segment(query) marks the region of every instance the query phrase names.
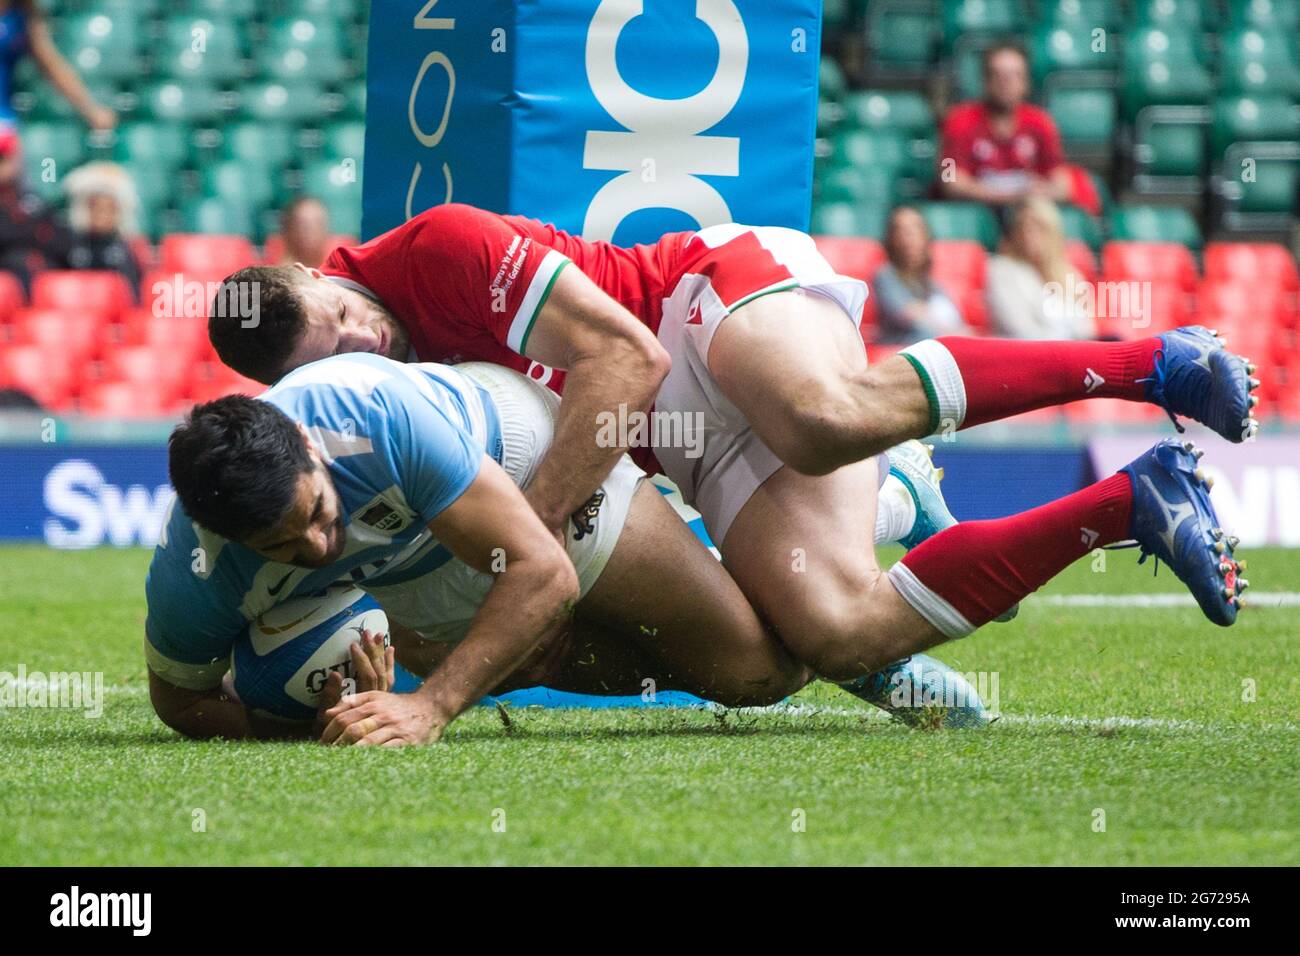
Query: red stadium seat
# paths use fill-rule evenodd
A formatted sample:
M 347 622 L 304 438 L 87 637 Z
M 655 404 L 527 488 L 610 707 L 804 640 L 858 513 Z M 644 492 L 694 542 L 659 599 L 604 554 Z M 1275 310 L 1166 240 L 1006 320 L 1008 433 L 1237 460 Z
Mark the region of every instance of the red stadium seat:
M 172 234 L 164 237 L 160 245 L 160 271 L 167 273 L 192 273 L 198 275 L 210 275 L 221 278 L 241 268 L 258 263 L 256 250 L 251 241 L 244 236 L 232 235 L 188 234 Z
M 123 346 L 149 346 L 157 352 L 173 355 L 173 361 L 192 365 L 207 357 L 208 345 L 206 318 L 181 316 L 175 317 L 154 315 L 150 310 L 138 309 L 129 313 L 123 327 Z
M 169 401 L 181 394 L 195 373 L 193 363 L 175 361 L 173 353 L 166 347 L 157 347 L 146 345 L 125 345 L 107 351 L 104 356 L 102 381 L 119 381 L 139 384 L 142 389 L 157 393 L 162 401 Z
M 838 273 L 868 281 L 885 261 L 885 253 L 880 243 L 874 239 L 853 237 L 818 236 L 814 238 L 817 248 Z M 268 241 L 268 259 L 270 256 L 270 245 Z
M 1188 292 L 1192 291 L 1197 280 L 1196 264 L 1189 249 L 1178 243 L 1153 242 L 1113 241 L 1105 244 L 1102 255 L 1102 270 L 1106 277 L 1156 282 L 1176 283 Z
M 956 301 L 962 301 L 970 290 L 984 290 L 987 254 L 983 244 L 973 240 L 934 240 L 932 244 L 932 278 Z
M 26 297 L 22 285 L 13 273 L 5 271 L 0 271 L 0 326 L 11 321 L 15 313 L 24 305 Z
M 1067 243 L 1067 255 L 1073 268 L 1088 282 L 1095 282 L 1098 277 L 1098 263 L 1095 255 L 1087 243 L 1080 240 L 1072 240 Z
M 119 273 L 108 271 L 55 270 L 39 273 L 32 282 L 32 306 L 36 308 L 94 312 L 109 321 L 116 321 L 124 311 L 133 305 L 134 295 L 125 278 Z
M 206 402 L 231 394 L 259 395 L 266 390 L 266 386 L 253 380 L 245 378 L 227 367 L 217 362 L 211 362 L 197 368 L 187 395 L 192 403 Z
M 156 316 L 181 316 L 191 318 L 206 317 L 217 288 L 223 276 L 212 272 L 181 272 L 158 270 L 146 274 L 141 286 L 141 306 Z
M 13 324 L 16 343 L 40 346 L 49 350 L 65 352 L 74 369 L 78 369 L 97 355 L 105 333 L 106 322 L 95 312 L 46 309 L 23 309 L 16 315 Z
M 1271 324 L 1289 325 L 1295 296 L 1280 286 L 1263 284 L 1223 277 L 1212 278 L 1207 276 L 1198 287 L 1197 297 L 1199 310 L 1205 313 L 1253 316 Z
M 1292 254 L 1285 246 L 1271 243 L 1244 243 L 1212 242 L 1206 245 L 1204 253 L 1206 279 L 1229 280 L 1248 283 L 1254 286 L 1271 285 L 1291 290 L 1300 289 L 1300 274 Z
M 151 417 L 163 416 L 174 410 L 175 402 L 168 403 L 158 390 L 147 387 L 146 383 L 116 380 L 95 383 L 84 389 L 78 404 L 80 411 L 89 416 L 118 418 Z
M 75 370 L 67 353 L 49 350 L 40 345 L 17 345 L 0 350 L 0 387 L 12 387 L 26 392 L 51 411 L 62 411 L 70 408 L 76 385 Z

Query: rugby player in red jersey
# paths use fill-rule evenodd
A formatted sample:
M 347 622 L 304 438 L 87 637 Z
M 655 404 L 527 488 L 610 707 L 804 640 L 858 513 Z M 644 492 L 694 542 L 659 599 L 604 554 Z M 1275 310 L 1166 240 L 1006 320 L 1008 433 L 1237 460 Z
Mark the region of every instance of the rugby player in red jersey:
M 1147 401 L 1202 422 L 1232 442 L 1254 434 L 1251 367 L 1211 333 L 1194 327 L 1132 342 L 1030 342 L 950 337 L 922 342 L 870 368 L 858 326 L 867 285 L 834 272 L 808 236 L 790 229 L 725 224 L 631 248 L 581 240 L 537 221 L 452 204 L 436 207 L 360 247 L 335 249 L 322 270 L 253 268 L 231 275 L 214 305 L 209 332 L 221 358 L 244 375 L 270 382 L 285 371 L 340 351 L 368 351 L 432 361 L 487 360 L 525 371 L 558 387 L 552 368 L 566 372 L 554 441 L 526 496 L 553 530 L 582 505 L 625 449 L 597 438 L 603 416 L 633 410 L 702 418 L 703 449 L 694 457 L 678 442 L 630 450 L 644 460 L 650 450 L 702 516 L 730 574 L 795 655 L 828 679 L 846 682 L 993 620 L 1092 548 L 1132 538 L 1170 564 L 1216 623 L 1232 624 L 1243 586 L 1190 448 L 1160 445 L 1119 474 L 1021 516 L 957 525 L 930 537 L 886 573 L 876 562 L 873 545 L 880 453 L 903 441 L 1085 398 Z M 257 282 L 255 317 L 224 308 L 246 282 Z

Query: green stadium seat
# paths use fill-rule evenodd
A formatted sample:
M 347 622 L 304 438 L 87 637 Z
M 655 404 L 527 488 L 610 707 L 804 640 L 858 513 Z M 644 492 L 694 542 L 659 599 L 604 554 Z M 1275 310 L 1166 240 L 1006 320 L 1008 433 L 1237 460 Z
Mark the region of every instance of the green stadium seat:
M 348 160 L 321 159 L 309 164 L 302 172 L 302 190 L 319 198 L 329 211 L 332 231 L 357 236 L 360 231 L 363 168 L 361 163 L 352 163 Z
M 287 85 L 276 82 L 260 82 L 247 85 L 240 90 L 242 112 L 246 117 L 261 122 L 300 123 L 319 118 L 321 110 L 321 93 L 319 87 L 311 84 L 301 84 Z
M 243 31 L 238 21 L 233 18 L 176 17 L 166 21 L 163 38 L 157 55 L 160 74 L 179 79 L 207 81 L 219 84 L 230 84 L 242 78 L 245 72 Z
M 259 210 L 270 206 L 279 192 L 280 171 L 266 162 L 252 162 L 232 159 L 219 161 L 204 169 L 201 178 L 203 194 L 235 205 L 244 204 Z
M 335 159 L 351 158 L 359 162 L 363 159 L 365 144 L 365 124 L 357 121 L 347 121 L 327 127 L 324 133 L 324 145 L 326 156 Z
M 1092 33 L 1096 26 L 1083 21 L 1059 24 L 1046 24 L 1035 31 L 1030 44 L 1031 64 L 1035 81 L 1040 87 L 1045 86 L 1047 75 L 1062 72 L 1089 72 L 1108 76 L 1115 71 L 1118 61 L 1118 53 L 1114 36 L 1104 36 L 1104 46 L 1099 46 Z
M 1209 4 L 1199 0 L 1134 0 L 1129 15 L 1130 22 L 1134 24 L 1164 27 L 1201 29 L 1206 19 L 1212 19 L 1212 14 L 1209 10 Z
M 1193 249 L 1199 249 L 1203 243 L 1200 229 L 1190 212 L 1183 207 L 1130 205 L 1116 208 L 1110 216 L 1110 235 L 1113 240 L 1148 242 L 1169 242 L 1178 243 Z
M 897 200 L 897 175 L 893 169 L 878 167 L 839 166 L 830 168 L 819 179 L 818 201 L 823 203 L 883 204 L 891 207 Z
M 112 15 L 99 12 L 87 12 L 52 21 L 52 34 L 61 52 L 76 68 L 82 77 L 121 80 L 139 75 L 138 58 L 141 31 L 136 19 L 122 12 Z
M 223 128 L 220 155 L 227 159 L 251 162 L 261 162 L 274 167 L 286 167 L 296 159 L 295 131 L 293 127 L 283 124 L 246 121 L 231 124 Z
M 824 27 L 831 30 L 842 30 L 856 22 L 858 11 L 856 4 L 851 0 L 824 0 L 822 16 Z
M 281 0 L 279 11 L 285 17 L 302 17 L 312 19 L 326 19 L 336 21 L 359 21 L 364 17 L 368 4 L 367 0 Z
M 871 205 L 843 202 L 814 204 L 811 220 L 810 233 L 820 236 L 842 236 L 879 238 L 883 235 L 885 222 L 890 208 L 886 205 Z
M 878 0 L 867 8 L 867 43 L 871 62 L 885 71 L 896 70 L 922 71 L 930 64 L 939 34 L 939 23 L 933 14 L 912 4 Z
M 1255 163 L 1253 181 L 1240 180 L 1240 197 L 1236 200 L 1235 209 L 1241 213 L 1262 213 L 1285 214 L 1300 210 L 1297 204 L 1297 187 L 1300 182 L 1300 160 L 1261 160 Z
M 993 249 L 997 244 L 1000 234 L 998 222 L 993 212 L 984 204 L 961 202 L 930 202 L 921 204 L 920 208 L 934 239 L 963 239 L 979 241 L 988 249 Z
M 247 23 L 257 15 L 262 4 L 257 0 L 174 0 L 177 14 L 184 16 L 214 18 L 233 18 Z
M 1262 141 L 1294 141 L 1300 138 L 1300 125 L 1297 121 L 1296 110 L 1288 98 L 1280 96 L 1230 96 L 1218 98 L 1213 105 L 1212 147 L 1214 156 L 1219 158 L 1230 144 L 1237 142 Z
M 153 238 L 157 238 L 162 234 L 164 223 L 162 217 L 163 211 L 173 204 L 176 178 L 174 168 L 146 157 L 124 157 L 119 161 L 134 181 L 140 202 L 141 229 Z
M 848 84 L 842 68 L 834 58 L 829 56 L 824 56 L 820 58 L 819 73 L 819 85 L 820 97 L 838 102 L 844 98 L 848 90 Z
M 1222 92 L 1260 95 L 1279 94 L 1295 98 L 1300 97 L 1300 62 L 1293 37 L 1285 34 L 1284 28 L 1264 29 L 1252 27 L 1231 32 L 1221 37 L 1220 88 Z
M 1205 105 L 1212 95 L 1214 83 L 1208 71 L 1197 62 L 1171 62 L 1160 59 L 1126 64 L 1121 99 L 1124 117 L 1131 122 L 1144 107 L 1159 105 Z
M 952 51 L 958 39 L 978 34 L 1000 36 L 1015 32 L 1024 23 L 1026 12 L 1020 0 L 942 0 L 941 24 L 945 51 Z
M 248 206 L 213 197 L 193 197 L 182 204 L 180 222 L 182 231 L 194 233 L 254 235 L 256 218 L 253 209 Z
M 1042 0 L 1038 5 L 1038 22 L 1043 24 L 1084 25 L 1090 29 L 1097 27 L 1109 29 L 1119 25 L 1122 19 L 1122 10 L 1111 0 Z
M 147 121 L 137 121 L 120 125 L 114 135 L 114 156 L 119 161 L 146 159 L 174 172 L 187 164 L 190 155 L 191 131 L 185 126 L 172 123 L 158 123 Z
M 326 83 L 338 82 L 347 74 L 347 61 L 342 31 L 331 21 L 298 17 L 279 20 L 269 26 L 266 48 L 256 56 L 259 66 L 266 79 L 288 83 L 304 80 Z
M 363 79 L 346 84 L 342 87 L 344 102 L 344 114 L 349 117 L 361 119 L 365 119 L 366 103 L 366 85 Z
M 141 108 L 144 115 L 159 121 L 191 125 L 200 125 L 214 123 L 222 113 L 222 103 L 220 95 L 212 85 L 192 81 L 181 83 L 174 80 L 162 80 L 146 86 L 140 93 Z
M 84 126 L 74 121 L 62 122 L 32 122 L 19 127 L 23 153 L 30 169 L 40 170 L 45 160 L 53 160 L 54 166 L 52 172 L 59 179 L 82 162 L 86 152 Z
M 1071 204 L 1061 204 L 1060 209 L 1064 233 L 1068 239 L 1084 242 L 1095 252 L 1100 250 L 1104 238 L 1100 221 L 1086 211 Z
M 1193 63 L 1202 63 L 1206 55 L 1201 34 L 1193 28 L 1176 23 L 1164 26 L 1146 26 L 1134 28 L 1127 33 L 1124 40 L 1125 68 L 1131 71 L 1147 63 L 1158 61 L 1180 66 Z
M 1228 23 L 1239 26 L 1250 26 L 1263 29 L 1287 31 L 1293 35 L 1300 29 L 1300 0 L 1228 0 Z
M 855 93 L 847 97 L 844 103 L 848 121 L 861 128 L 880 128 L 893 129 L 913 139 L 933 134 L 936 124 L 933 111 L 923 95 L 914 91 L 883 91 L 869 90 Z
M 850 165 L 859 167 L 878 166 L 896 169 L 908 163 L 911 154 L 907 138 L 896 131 L 888 129 L 863 129 L 854 128 L 844 130 L 833 141 L 832 163 L 836 165 Z
M 1116 106 L 1114 93 L 1108 88 L 1055 88 L 1046 95 L 1045 105 L 1055 120 L 1062 137 L 1068 147 L 1094 147 L 1111 145 L 1115 134 Z
M 1203 177 L 1206 173 L 1206 128 L 1204 124 L 1189 122 L 1145 123 L 1139 120 L 1135 135 L 1134 158 L 1142 175 L 1161 177 Z

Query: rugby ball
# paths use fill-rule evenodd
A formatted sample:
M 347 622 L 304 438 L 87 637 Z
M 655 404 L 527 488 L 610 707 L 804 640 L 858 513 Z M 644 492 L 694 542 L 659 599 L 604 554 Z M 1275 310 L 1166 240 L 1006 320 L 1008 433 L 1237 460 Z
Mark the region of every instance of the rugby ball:
M 251 622 L 232 652 L 231 665 L 235 691 L 247 709 L 265 716 L 290 720 L 311 720 L 316 716 L 320 694 L 332 670 L 341 672 L 345 680 L 353 677 L 349 647 L 360 640 L 363 629 L 383 634 L 386 644 L 390 642 L 388 619 L 376 601 L 358 588 L 346 585 L 331 587 L 322 595 L 291 599 L 271 609 Z

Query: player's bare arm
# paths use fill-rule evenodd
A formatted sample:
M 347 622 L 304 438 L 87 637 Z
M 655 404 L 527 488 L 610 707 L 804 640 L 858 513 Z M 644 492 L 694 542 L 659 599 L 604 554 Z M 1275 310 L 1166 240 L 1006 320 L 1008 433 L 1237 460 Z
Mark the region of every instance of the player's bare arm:
M 668 355 L 647 327 L 576 268 L 562 269 L 526 343 L 527 357 L 566 371 L 565 389 L 552 446 L 528 488 L 527 497 L 547 527 L 555 531 L 590 497 L 626 448 L 620 444 L 606 443 L 604 448 L 597 440 L 600 412 L 647 411 L 670 367 Z
M 495 574 L 495 580 L 463 640 L 414 694 L 365 693 L 346 699 L 327 713 L 331 718 L 322 736 L 322 743 L 401 745 L 438 741 L 446 726 L 520 667 L 532 652 L 566 620 L 579 594 L 577 575 L 561 544 L 550 534 L 502 468 L 486 457 L 479 474 L 466 491 L 428 524 L 429 530 L 455 557 L 482 572 Z

